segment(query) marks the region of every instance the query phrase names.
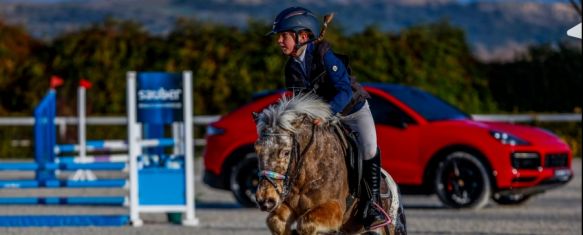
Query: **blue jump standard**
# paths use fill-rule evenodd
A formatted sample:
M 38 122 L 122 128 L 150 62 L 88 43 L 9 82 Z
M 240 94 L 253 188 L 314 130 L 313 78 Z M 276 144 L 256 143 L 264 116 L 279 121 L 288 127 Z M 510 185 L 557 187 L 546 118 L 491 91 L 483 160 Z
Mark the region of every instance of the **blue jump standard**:
M 121 170 L 125 169 L 127 164 L 122 162 L 118 162 L 84 163 L 54 163 L 40 164 L 32 162 L 18 162 L 14 163 L 4 163 L 0 164 L 0 171 L 17 170 L 23 171 L 34 170 L 39 170 L 43 169 L 50 170 L 106 170 Z
M 86 181 L 64 180 L 0 180 L 0 189 L 5 188 L 60 188 L 64 187 L 69 188 L 119 188 L 126 186 L 127 180 L 125 179 L 98 179 L 100 180 Z
M 126 200 L 124 196 L 97 196 L 93 197 L 0 197 L 0 205 L 36 205 L 40 204 L 49 205 L 92 205 L 115 206 L 121 206 L 125 204 Z
M 67 226 L 121 226 L 129 224 L 129 216 L 125 215 L 14 215 L 12 216 L 0 216 L 0 227 L 33 227 L 46 226 L 50 227 Z

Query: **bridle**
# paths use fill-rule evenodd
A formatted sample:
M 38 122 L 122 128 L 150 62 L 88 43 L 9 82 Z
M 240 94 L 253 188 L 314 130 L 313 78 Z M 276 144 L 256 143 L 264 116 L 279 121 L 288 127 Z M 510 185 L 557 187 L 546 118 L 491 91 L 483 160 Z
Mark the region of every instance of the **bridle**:
M 269 136 L 287 136 L 291 137 L 292 141 L 292 149 L 290 154 L 291 158 L 288 163 L 287 168 L 285 174 L 280 173 L 272 170 L 263 170 L 258 173 L 259 180 L 266 180 L 271 183 L 282 200 L 283 201 L 286 199 L 290 192 L 292 183 L 296 180 L 298 176 L 303 164 L 304 156 L 313 143 L 314 142 L 315 130 L 316 125 L 312 124 L 312 133 L 310 139 L 308 143 L 302 151 L 300 151 L 300 145 L 297 139 L 297 135 L 293 133 L 292 134 L 274 133 L 266 133 L 262 134 L 262 137 Z M 281 190 L 276 183 L 275 180 L 283 180 L 283 187 Z M 292 171 L 292 162 L 294 162 L 294 168 Z M 289 175 L 291 174 L 293 170 L 293 174 Z

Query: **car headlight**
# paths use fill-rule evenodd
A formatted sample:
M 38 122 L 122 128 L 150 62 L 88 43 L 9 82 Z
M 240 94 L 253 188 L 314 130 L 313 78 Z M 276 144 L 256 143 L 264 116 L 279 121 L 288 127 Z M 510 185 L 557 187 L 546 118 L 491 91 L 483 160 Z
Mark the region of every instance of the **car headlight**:
M 225 131 L 224 129 L 215 127 L 211 124 L 209 125 L 207 125 L 206 131 L 206 135 L 208 136 L 219 135 L 224 133 Z
M 515 146 L 513 145 L 529 145 L 529 143 L 528 142 L 508 133 L 500 131 L 490 131 L 490 135 L 501 143 Z

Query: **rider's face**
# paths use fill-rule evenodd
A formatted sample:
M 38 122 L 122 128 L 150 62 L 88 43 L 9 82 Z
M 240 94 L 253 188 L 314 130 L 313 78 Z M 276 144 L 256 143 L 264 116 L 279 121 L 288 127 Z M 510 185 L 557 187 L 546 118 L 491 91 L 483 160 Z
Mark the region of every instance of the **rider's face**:
M 280 47 L 281 50 L 284 55 L 290 56 L 294 50 L 296 44 L 295 41 L 295 33 L 291 32 L 283 32 L 277 34 L 277 42 Z
M 296 44 L 295 37 L 295 33 L 291 32 L 283 32 L 277 34 L 277 42 L 283 54 L 289 56 L 293 56 Z M 298 39 L 300 43 L 303 43 L 307 41 L 309 37 L 308 37 L 307 33 L 303 32 L 302 31 L 299 35 Z

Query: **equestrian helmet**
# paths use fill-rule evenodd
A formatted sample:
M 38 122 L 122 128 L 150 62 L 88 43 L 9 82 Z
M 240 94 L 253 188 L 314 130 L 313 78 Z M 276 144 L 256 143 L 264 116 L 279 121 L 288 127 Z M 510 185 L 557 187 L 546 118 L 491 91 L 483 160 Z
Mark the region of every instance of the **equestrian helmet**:
M 313 40 L 319 37 L 320 31 L 320 23 L 312 12 L 302 7 L 290 7 L 285 9 L 278 14 L 274 20 L 272 30 L 265 35 L 269 36 L 278 33 L 287 31 L 291 31 L 297 34 L 298 33 L 303 30 L 311 31 L 311 39 Z

